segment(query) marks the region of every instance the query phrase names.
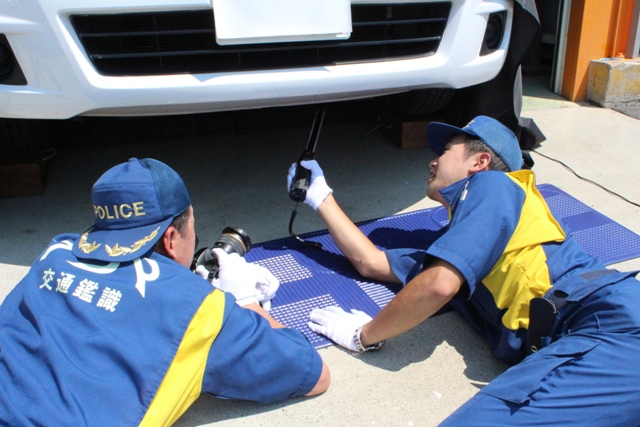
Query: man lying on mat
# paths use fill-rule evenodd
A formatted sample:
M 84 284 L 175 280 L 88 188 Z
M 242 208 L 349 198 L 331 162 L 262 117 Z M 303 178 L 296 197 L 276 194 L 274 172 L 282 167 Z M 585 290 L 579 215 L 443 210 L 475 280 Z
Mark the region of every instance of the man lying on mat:
M 498 121 L 485 116 L 478 116 L 462 129 L 442 123 L 430 123 L 427 128 L 427 140 L 438 158 L 430 162 L 427 195 L 447 208 L 450 221 L 442 236 L 424 250 L 380 250 L 361 232 L 339 207 L 316 161 L 302 162 L 302 166 L 312 171 L 311 185 L 305 202 L 320 214 L 336 244 L 362 276 L 376 280 L 404 284 L 403 289 L 373 319 L 362 312 L 334 307 L 312 310 L 309 327 L 349 350 L 363 352 L 380 348 L 385 341 L 414 327 L 448 304 L 467 320 L 488 342 L 495 356 L 513 365 L 450 416 L 442 425 L 576 425 L 640 425 L 640 412 L 635 405 L 640 394 L 640 285 L 634 277 L 637 272 L 624 273 L 608 269 L 597 259 L 585 253 L 550 210 L 535 185 L 535 173 L 522 169 L 522 156 L 516 136 Z M 288 174 L 289 185 L 295 170 L 294 164 Z
M 82 234 L 63 234 L 55 237 L 34 263 L 26 277 L 11 291 L 0 308 L 0 426 L 170 426 L 204 392 L 220 397 L 270 403 L 304 395 L 313 396 L 328 389 L 331 374 L 317 352 L 301 332 L 281 326 L 258 304 L 264 297 L 257 288 L 268 274 L 261 266 L 247 264 L 238 254 L 215 249 L 220 273 L 213 285 L 190 270 L 197 242 L 193 207 L 184 181 L 173 169 L 158 160 L 133 158 L 106 171 L 94 185 L 92 193 L 94 224 Z

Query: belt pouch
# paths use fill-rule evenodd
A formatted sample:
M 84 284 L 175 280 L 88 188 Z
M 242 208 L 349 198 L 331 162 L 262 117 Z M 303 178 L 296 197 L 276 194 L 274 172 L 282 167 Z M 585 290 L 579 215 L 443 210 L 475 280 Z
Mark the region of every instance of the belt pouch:
M 530 354 L 544 347 L 543 338 L 550 336 L 554 325 L 556 313 L 556 305 L 551 301 L 543 297 L 536 297 L 530 301 L 529 324 L 527 335 L 527 353 Z

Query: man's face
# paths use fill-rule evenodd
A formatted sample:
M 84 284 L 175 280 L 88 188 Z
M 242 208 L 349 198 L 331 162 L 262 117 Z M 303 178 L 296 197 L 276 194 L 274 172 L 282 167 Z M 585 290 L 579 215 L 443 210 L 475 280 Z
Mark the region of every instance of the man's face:
M 443 154 L 436 159 L 430 162 L 430 176 L 428 182 L 427 195 L 430 199 L 446 204 L 439 191 L 444 188 L 468 176 L 472 173 L 473 167 L 475 163 L 475 156 L 467 156 L 466 152 L 465 137 L 462 135 L 455 135 L 445 147 Z
M 175 248 L 176 256 L 176 262 L 188 268 L 190 267 L 192 262 L 196 243 L 195 224 L 195 220 L 192 207 L 189 207 L 189 218 L 185 230 L 181 233 L 177 232 L 177 239 Z

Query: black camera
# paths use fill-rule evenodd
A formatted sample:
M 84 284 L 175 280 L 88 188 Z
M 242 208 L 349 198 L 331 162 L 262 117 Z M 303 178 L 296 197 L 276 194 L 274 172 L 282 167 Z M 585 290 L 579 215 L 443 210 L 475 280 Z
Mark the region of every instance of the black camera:
M 195 272 L 197 266 L 202 265 L 209 271 L 208 280 L 210 281 L 218 277 L 219 271 L 219 265 L 218 258 L 212 249 L 219 248 L 229 254 L 236 253 L 243 257 L 250 249 L 252 245 L 251 239 L 242 229 L 235 227 L 225 227 L 221 235 L 214 244 L 212 248 L 201 248 L 194 253 L 194 258 L 190 269 Z

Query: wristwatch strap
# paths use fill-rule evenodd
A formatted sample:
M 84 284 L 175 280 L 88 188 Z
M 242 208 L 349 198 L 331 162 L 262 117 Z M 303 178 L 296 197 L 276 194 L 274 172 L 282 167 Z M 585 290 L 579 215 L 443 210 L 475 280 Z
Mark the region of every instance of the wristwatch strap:
M 378 350 L 384 345 L 386 341 L 381 341 L 368 347 L 364 347 L 361 341 L 361 333 L 364 326 L 363 325 L 356 329 L 353 337 L 354 341 L 354 345 L 358 353 L 363 353 L 369 351 L 373 351 Z

